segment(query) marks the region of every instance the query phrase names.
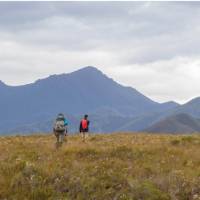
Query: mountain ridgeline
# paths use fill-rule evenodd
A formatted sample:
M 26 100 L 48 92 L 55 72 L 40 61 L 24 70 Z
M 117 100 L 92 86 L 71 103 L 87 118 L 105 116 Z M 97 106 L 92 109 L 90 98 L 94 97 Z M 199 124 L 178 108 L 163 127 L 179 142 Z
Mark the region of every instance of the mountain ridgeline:
M 147 132 L 158 133 L 175 133 L 179 134 L 184 133 L 191 133 L 200 132 L 200 120 L 193 117 L 189 115 L 184 113 L 179 113 L 181 114 L 176 114 L 172 116 L 170 116 L 156 123 L 151 126 L 146 130 Z
M 89 113 L 91 122 L 91 132 L 98 132 L 125 131 L 137 131 L 146 130 L 154 124 L 165 118 L 175 114 L 184 112 L 190 114 L 196 118 L 200 117 L 200 99 L 196 99 L 184 105 L 180 105 L 174 102 L 160 103 L 153 101 L 142 94 L 134 88 L 122 86 L 110 78 L 94 67 L 86 67 L 72 73 L 57 75 L 52 75 L 47 78 L 39 80 L 31 84 L 20 86 L 9 86 L 0 81 L 0 134 L 16 133 L 49 132 L 52 128 L 52 124 L 55 117 L 59 112 L 65 113 L 70 123 L 70 131 L 77 132 L 79 121 L 83 114 Z

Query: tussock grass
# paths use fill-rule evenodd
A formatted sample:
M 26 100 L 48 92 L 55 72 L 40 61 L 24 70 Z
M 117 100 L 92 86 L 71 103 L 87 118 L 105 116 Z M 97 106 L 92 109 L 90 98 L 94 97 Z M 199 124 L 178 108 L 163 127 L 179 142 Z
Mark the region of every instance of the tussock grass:
M 196 200 L 200 199 L 200 135 L 159 135 L 137 134 L 128 134 L 118 133 L 120 134 L 98 135 L 90 135 L 84 144 L 78 135 L 68 137 L 68 141 L 58 150 L 55 149 L 55 136 L 49 135 L 16 136 L 8 137 L 0 137 L 0 200 L 43 200 L 47 199 L 52 200 L 172 200 Z

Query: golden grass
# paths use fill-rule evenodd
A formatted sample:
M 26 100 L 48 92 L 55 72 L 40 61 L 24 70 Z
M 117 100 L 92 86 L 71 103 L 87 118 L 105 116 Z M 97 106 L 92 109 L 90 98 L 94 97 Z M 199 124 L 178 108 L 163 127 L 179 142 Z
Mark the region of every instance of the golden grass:
M 97 135 L 92 135 L 86 139 L 86 143 L 82 142 L 79 136 L 70 136 L 61 148 L 57 150 L 55 148 L 55 136 L 49 135 L 16 136 L 10 137 L 0 137 L 0 200 L 43 200 L 47 199 L 52 200 L 154 200 L 200 200 L 200 135 L 194 135 L 190 136 L 186 135 L 160 135 L 138 134 L 121 134 Z

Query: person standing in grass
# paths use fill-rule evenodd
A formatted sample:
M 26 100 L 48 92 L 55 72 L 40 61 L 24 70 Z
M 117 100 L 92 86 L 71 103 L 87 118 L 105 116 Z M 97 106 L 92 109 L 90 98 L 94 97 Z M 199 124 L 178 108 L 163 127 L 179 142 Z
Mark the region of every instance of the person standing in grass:
M 60 147 L 62 144 L 64 140 L 64 136 L 67 135 L 67 127 L 68 123 L 64 115 L 65 114 L 60 113 L 57 117 L 54 124 L 53 131 L 55 135 L 57 140 L 56 145 L 56 147 Z
M 82 141 L 85 142 L 85 136 L 87 132 L 88 134 L 89 129 L 89 125 L 90 123 L 88 119 L 88 115 L 84 115 L 84 118 L 81 120 L 79 128 L 79 132 L 81 133 L 82 137 Z

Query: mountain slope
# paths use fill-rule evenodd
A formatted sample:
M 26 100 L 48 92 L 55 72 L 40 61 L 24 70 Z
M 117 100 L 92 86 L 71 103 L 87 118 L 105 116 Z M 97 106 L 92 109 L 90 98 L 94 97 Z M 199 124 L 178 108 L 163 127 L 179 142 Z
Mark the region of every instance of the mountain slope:
M 85 113 L 89 113 L 102 108 L 107 107 L 115 112 L 117 112 L 124 116 L 137 116 L 147 112 L 156 111 L 162 111 L 174 106 L 174 105 L 156 103 L 143 95 L 136 90 L 130 87 L 125 87 L 115 82 L 97 69 L 93 67 L 87 67 L 80 70 L 67 74 L 57 75 L 53 75 L 45 79 L 38 80 L 34 83 L 26 85 L 13 87 L 14 86 L 8 86 L 1 82 L 0 87 L 0 132 L 4 132 L 22 126 L 26 126 L 26 124 L 36 124 L 48 120 L 53 119 L 57 113 L 62 112 L 72 115 L 82 115 Z
M 200 120 L 196 119 L 189 115 L 185 113 L 180 113 L 175 115 L 169 116 L 166 118 L 157 122 L 145 130 L 145 131 L 155 133 L 187 133 L 200 132 Z
M 144 129 L 152 126 L 153 128 L 156 123 L 156 126 L 167 117 L 171 118 L 171 116 L 179 115 L 183 117 L 181 114 L 184 113 L 189 115 L 195 118 L 200 118 L 200 97 L 197 97 L 186 103 L 182 105 L 180 105 L 174 102 L 168 102 L 164 103 L 165 107 L 166 110 L 162 109 L 161 111 L 151 112 L 140 115 L 133 118 L 122 126 L 119 130 L 122 131 L 122 130 L 133 131 L 143 131 Z M 177 126 L 174 126 L 174 129 L 170 132 L 175 132 L 181 130 L 181 128 Z M 160 133 L 165 131 L 164 126 L 159 125 L 161 126 L 159 129 Z M 170 128 L 172 123 L 173 125 L 173 122 L 169 122 L 169 126 Z M 188 127 L 185 127 L 184 130 L 188 130 Z M 194 131 L 190 129 L 187 131 L 192 132 L 190 131 Z M 177 127 L 177 130 L 175 130 L 175 127 Z M 153 129 L 150 131 L 153 132 Z M 163 126 L 163 130 L 162 132 L 162 128 Z M 166 106 L 168 105 L 169 107 Z M 182 124 L 181 127 L 183 126 Z
M 179 113 L 187 113 L 194 117 L 199 118 L 200 118 L 200 97 L 196 97 L 198 98 L 195 98 L 184 104 L 176 108 L 173 112 L 178 114 Z

